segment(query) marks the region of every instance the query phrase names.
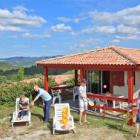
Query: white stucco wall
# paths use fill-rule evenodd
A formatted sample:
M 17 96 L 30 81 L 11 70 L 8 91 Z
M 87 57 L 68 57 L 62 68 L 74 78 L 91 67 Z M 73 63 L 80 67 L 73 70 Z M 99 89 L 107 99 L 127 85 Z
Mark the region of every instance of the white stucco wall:
M 121 95 L 125 97 L 128 97 L 128 92 L 127 77 L 127 72 L 125 72 L 124 75 L 124 80 L 125 86 L 113 86 L 113 92 L 115 96 L 120 96 Z M 138 95 L 139 90 L 140 92 L 140 71 L 136 71 L 135 74 L 135 80 L 134 93 L 134 97 L 135 99 Z

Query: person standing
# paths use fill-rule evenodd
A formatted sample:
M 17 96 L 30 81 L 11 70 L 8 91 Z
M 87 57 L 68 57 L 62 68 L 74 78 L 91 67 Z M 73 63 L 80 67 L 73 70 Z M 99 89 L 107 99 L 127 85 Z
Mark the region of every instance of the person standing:
M 87 118 L 88 103 L 87 101 L 86 86 L 86 81 L 87 80 L 83 79 L 80 84 L 79 91 L 79 112 L 80 110 L 79 120 L 80 126 L 82 123 L 82 119 L 84 119 L 84 122 L 87 123 L 88 123 Z
M 139 96 L 137 101 L 137 105 L 138 111 L 136 117 L 135 131 L 135 132 L 134 136 L 137 137 L 138 135 L 140 124 L 140 93 L 139 91 Z
M 35 98 L 31 103 L 32 106 L 34 106 L 34 103 L 39 99 L 37 98 L 41 97 L 44 103 L 43 112 L 44 110 L 44 115 L 43 120 L 47 122 L 49 121 L 50 111 L 52 100 L 52 98 L 50 94 L 45 90 L 41 88 L 37 85 L 35 85 L 34 88 L 35 91 L 39 93 L 38 94 Z

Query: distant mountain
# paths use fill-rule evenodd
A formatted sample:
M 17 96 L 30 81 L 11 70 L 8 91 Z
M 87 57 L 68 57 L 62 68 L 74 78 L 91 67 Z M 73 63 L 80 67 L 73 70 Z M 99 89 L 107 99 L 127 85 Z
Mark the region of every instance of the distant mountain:
M 0 58 L 0 68 L 4 66 L 5 65 L 7 65 L 7 67 L 16 67 L 21 66 L 28 67 L 34 65 L 36 61 L 43 60 L 41 59 L 46 59 L 53 58 L 61 56 L 62 55 L 59 55 L 55 56 L 50 56 L 36 57 L 16 57 L 4 58 Z

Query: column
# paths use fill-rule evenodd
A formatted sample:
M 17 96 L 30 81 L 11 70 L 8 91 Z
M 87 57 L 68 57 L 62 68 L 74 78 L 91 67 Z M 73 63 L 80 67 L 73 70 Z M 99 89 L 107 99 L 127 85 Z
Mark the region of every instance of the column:
M 80 81 L 84 79 L 85 77 L 85 73 L 84 69 L 80 69 Z
M 128 101 L 129 103 L 133 103 L 133 99 L 134 89 L 134 72 L 132 71 L 128 71 L 127 75 L 128 73 Z
M 75 70 L 75 86 L 78 85 L 78 70 Z
M 128 103 L 133 103 L 133 99 L 134 89 L 134 72 L 133 71 L 129 71 L 127 72 L 128 78 Z M 131 120 L 128 120 L 128 124 L 131 125 L 133 124 L 133 119 L 129 119 Z M 133 108 L 131 113 L 130 111 L 130 113 L 133 117 L 134 112 Z
M 49 87 L 48 78 L 48 69 L 49 68 L 45 67 L 44 72 L 44 88 L 47 92 Z

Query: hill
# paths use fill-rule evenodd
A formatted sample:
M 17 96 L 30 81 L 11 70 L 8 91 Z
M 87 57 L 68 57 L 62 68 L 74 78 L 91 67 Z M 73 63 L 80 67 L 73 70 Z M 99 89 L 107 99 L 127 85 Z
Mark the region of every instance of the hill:
M 4 70 L 4 71 L 13 69 L 17 68 L 13 65 L 5 62 L 0 62 L 0 70 Z
M 2 63 L 9 65 L 9 67 L 10 69 L 10 66 L 17 67 L 21 66 L 28 67 L 34 65 L 36 61 L 44 59 L 55 58 L 53 57 L 58 57 L 59 55 L 55 56 L 50 56 L 36 57 L 16 57 L 4 58 L 0 58 L 0 65 L 3 65 Z M 2 66 L 0 66 L 1 69 Z

